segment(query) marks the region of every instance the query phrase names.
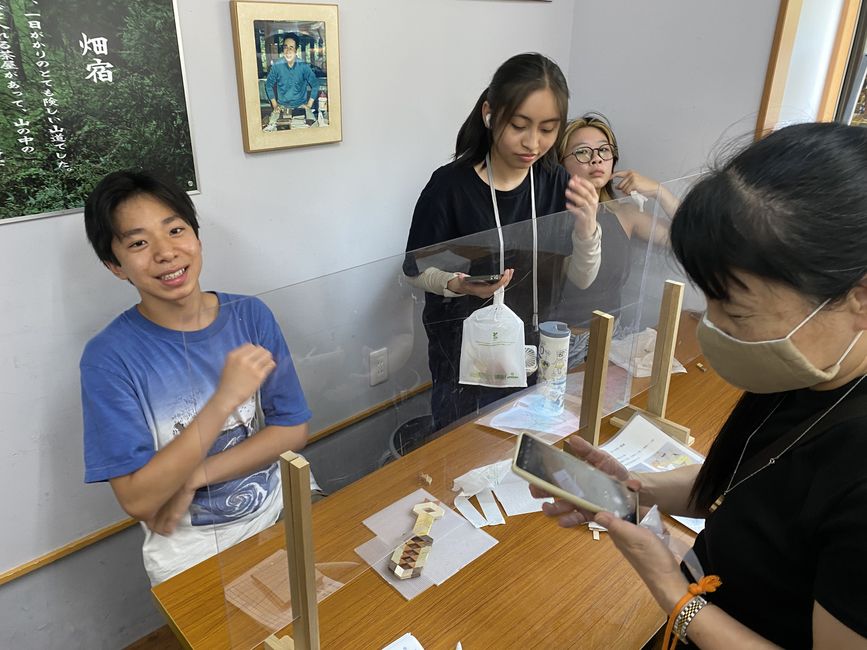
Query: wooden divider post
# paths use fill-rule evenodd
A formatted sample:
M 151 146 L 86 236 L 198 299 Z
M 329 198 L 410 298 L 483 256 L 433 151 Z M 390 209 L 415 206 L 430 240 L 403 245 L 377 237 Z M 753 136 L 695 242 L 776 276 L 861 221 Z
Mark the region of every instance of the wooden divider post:
M 610 315 L 597 310 L 592 313 L 584 380 L 582 391 L 582 400 L 580 412 L 580 425 L 578 434 L 593 445 L 599 445 L 604 392 L 607 377 L 608 361 L 615 319 Z M 564 450 L 571 451 L 571 446 L 565 445 Z
M 667 280 L 665 284 L 659 316 L 656 341 L 652 365 L 651 378 L 652 383 L 649 390 L 647 411 L 661 418 L 665 417 L 666 407 L 676 344 L 679 326 L 679 322 L 683 299 L 684 286 L 682 282 Z
M 648 395 L 648 405 L 646 409 L 640 409 L 631 405 L 619 410 L 609 421 L 614 425 L 620 427 L 634 414 L 639 413 L 667 434 L 685 444 L 692 444 L 693 440 L 689 429 L 665 418 L 666 407 L 682 306 L 684 286 L 682 282 L 666 280 L 660 310 L 651 374 L 651 384 Z
M 270 650 L 319 650 L 320 646 L 317 601 L 312 534 L 312 519 L 309 463 L 302 457 L 290 451 L 280 456 L 284 511 L 285 538 L 289 572 L 290 590 L 293 619 L 293 638 L 286 636 L 278 639 L 275 633 L 265 640 L 265 649 Z

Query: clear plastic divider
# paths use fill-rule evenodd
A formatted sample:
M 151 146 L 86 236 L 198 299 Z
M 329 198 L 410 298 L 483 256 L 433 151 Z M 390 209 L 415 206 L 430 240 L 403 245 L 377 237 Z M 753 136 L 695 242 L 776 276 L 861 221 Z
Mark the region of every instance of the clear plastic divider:
M 489 527 L 478 529 L 467 522 L 469 505 L 482 518 L 490 504 L 486 489 L 507 479 L 517 433 L 528 430 L 552 443 L 580 429 L 592 313 L 598 309 L 614 317 L 612 347 L 602 362 L 608 378 L 599 391 L 602 417 L 619 410 L 649 384 L 637 372 L 644 362 L 639 334 L 656 324 L 664 281 L 678 278 L 664 235 L 666 214 L 661 196 L 642 201 L 630 196 L 600 205 L 597 217 L 601 230 L 601 261 L 595 270 L 574 232 L 575 218 L 569 211 L 538 218 L 471 235 L 250 297 L 218 294 L 184 338 L 187 370 L 196 413 L 212 398 L 216 380 L 200 385 L 199 366 L 209 363 L 218 380 L 230 351 L 251 340 L 274 352 L 276 367 L 253 396 L 237 404 L 219 432 L 201 430 L 202 447 L 241 459 L 280 426 L 289 446 L 293 427 L 306 420 L 311 440 L 306 451 L 316 483 L 312 488 L 328 495 L 312 504 L 313 557 L 317 598 L 344 611 L 365 611 L 371 593 L 387 584 L 406 599 L 438 585 L 491 548 L 503 534 Z M 276 463 L 229 472 L 216 455 L 202 467 L 205 486 L 195 492 L 192 527 L 218 554 L 172 580 L 197 602 L 202 637 L 217 647 L 250 648 L 273 634 L 291 633 L 292 615 L 283 523 L 274 524 L 283 505 Z M 461 382 L 462 339 L 467 319 L 480 309 L 493 308 L 494 297 L 425 293 L 422 274 L 440 271 L 478 276 L 499 274 L 500 234 L 503 240 L 504 268 L 515 270 L 504 296 L 504 306 L 519 319 L 520 359 L 513 351 L 487 357 L 487 367 L 463 373 L 478 380 L 489 369 L 498 380 L 508 379 L 518 363 L 526 374 L 526 384 L 498 388 Z M 415 508 L 431 499 L 445 511 L 430 527 L 431 550 L 420 576 L 401 580 L 388 563 L 395 551 L 418 534 Z M 560 357 L 565 369 L 560 411 L 545 379 L 558 358 L 542 359 L 546 342 L 533 321 L 565 323 L 570 344 Z M 350 646 L 352 630 L 329 632 Z M 308 420 L 297 397 L 301 391 L 313 416 Z M 690 182 L 665 185 L 675 196 Z M 676 355 L 690 359 L 686 342 Z M 210 337 L 221 327 L 233 333 Z
M 673 373 L 681 373 L 701 354 L 696 337 L 696 326 L 706 308 L 706 302 L 703 295 L 691 282 L 671 250 L 668 234 L 671 217 L 682 199 L 701 177 L 701 173 L 661 183 L 654 203 L 657 237 L 653 237 L 648 246 L 645 270 L 645 310 L 641 319 L 651 327 L 659 321 L 659 310 L 666 281 L 670 280 L 684 284 L 677 336 L 675 341 Z

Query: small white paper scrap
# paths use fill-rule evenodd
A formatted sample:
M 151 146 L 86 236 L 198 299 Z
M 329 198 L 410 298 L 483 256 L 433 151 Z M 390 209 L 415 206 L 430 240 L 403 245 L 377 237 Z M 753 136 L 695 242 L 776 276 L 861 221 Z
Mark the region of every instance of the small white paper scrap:
M 488 525 L 498 525 L 505 524 L 505 520 L 497 505 L 491 489 L 480 491 L 476 496 Z
M 671 517 L 696 533 L 699 533 L 703 531 L 705 526 L 705 518 L 694 518 L 679 516 L 673 516 Z
M 647 377 L 651 375 L 652 365 L 657 333 L 653 328 L 648 328 L 644 330 L 627 336 L 621 339 L 613 340 L 610 347 L 609 360 L 618 366 L 630 372 L 636 377 Z M 681 373 L 686 373 L 686 369 L 677 359 L 673 359 L 672 368 L 672 374 Z
M 486 489 L 490 490 L 498 485 L 510 472 L 511 460 L 505 460 L 499 462 L 477 468 L 469 471 L 454 480 L 452 491 L 460 491 L 468 497 L 473 496 Z
M 639 207 L 639 211 L 643 213 L 644 211 L 644 206 L 648 198 L 641 194 L 635 190 L 630 191 L 630 196 L 634 203 Z
M 473 506 L 464 492 L 463 492 L 455 498 L 454 506 L 475 528 L 485 527 L 488 523 L 484 516 Z
M 592 533 L 593 539 L 598 541 L 600 538 L 599 532 L 607 532 L 607 528 L 599 524 L 594 521 L 590 521 L 588 524 L 588 528 Z
M 420 643 L 411 633 L 407 633 L 384 648 L 382 650 L 424 650 L 423 646 Z

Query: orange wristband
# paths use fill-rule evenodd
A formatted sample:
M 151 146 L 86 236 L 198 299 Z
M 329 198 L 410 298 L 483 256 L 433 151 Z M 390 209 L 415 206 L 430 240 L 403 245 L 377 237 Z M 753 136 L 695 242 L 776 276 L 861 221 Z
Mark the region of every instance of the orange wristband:
M 691 583 L 688 588 L 688 592 L 680 599 L 673 609 L 669 616 L 664 635 L 662 647 L 673 650 L 679 637 L 676 633 L 672 636 L 672 632 L 674 623 L 684 606 L 696 596 L 713 592 L 722 584 L 720 578 L 715 575 L 709 575 L 701 578 L 698 583 Z M 671 639 L 670 646 L 668 640 Z

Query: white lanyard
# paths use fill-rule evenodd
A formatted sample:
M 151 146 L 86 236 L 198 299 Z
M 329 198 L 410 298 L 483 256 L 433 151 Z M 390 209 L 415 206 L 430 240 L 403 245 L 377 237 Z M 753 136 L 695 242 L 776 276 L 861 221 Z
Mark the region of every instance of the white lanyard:
M 538 331 L 538 298 L 537 275 L 537 235 L 536 210 L 533 169 L 532 164 L 529 170 L 531 195 L 531 215 L 533 239 L 533 259 L 532 263 L 533 277 L 533 312 L 532 323 L 534 331 Z M 488 154 L 485 159 L 488 181 L 490 189 L 495 220 L 498 232 L 499 244 L 499 272 L 502 277 L 504 273 L 504 243 L 495 190 L 490 155 Z

